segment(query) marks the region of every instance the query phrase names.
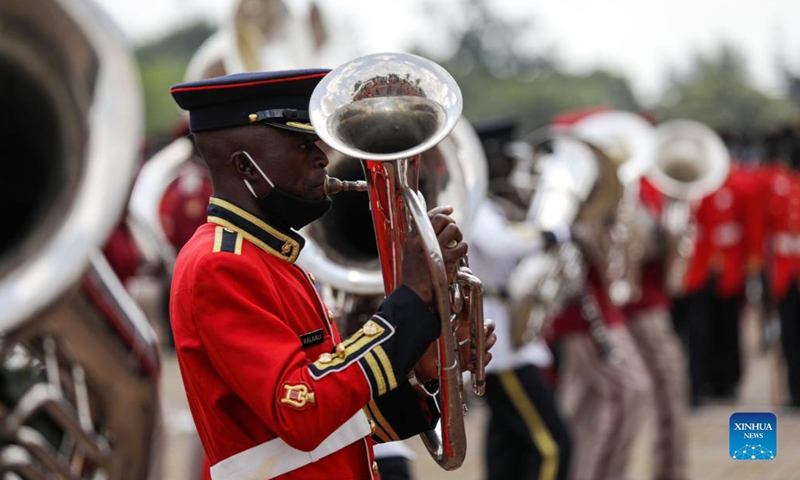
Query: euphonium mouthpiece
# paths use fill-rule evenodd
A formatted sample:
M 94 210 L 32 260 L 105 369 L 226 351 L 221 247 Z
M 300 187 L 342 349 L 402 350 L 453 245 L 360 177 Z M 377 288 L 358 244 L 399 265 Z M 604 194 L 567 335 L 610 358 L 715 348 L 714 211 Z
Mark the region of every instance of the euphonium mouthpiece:
M 363 192 L 368 191 L 367 182 L 362 180 L 356 181 L 344 181 L 337 178 L 328 176 L 325 180 L 324 185 L 324 191 L 325 195 L 331 195 L 339 193 L 343 191 L 352 191 Z

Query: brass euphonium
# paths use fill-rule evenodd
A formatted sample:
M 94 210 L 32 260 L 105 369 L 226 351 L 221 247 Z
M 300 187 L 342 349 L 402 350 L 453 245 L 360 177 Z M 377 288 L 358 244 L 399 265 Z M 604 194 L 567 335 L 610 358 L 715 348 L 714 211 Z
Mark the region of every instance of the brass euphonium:
M 482 284 L 471 274 L 465 258 L 457 271 L 455 284 L 449 286 L 441 252 L 419 189 L 420 156 L 444 140 L 456 126 L 462 110 L 461 90 L 451 76 L 440 66 L 428 60 L 409 54 L 375 54 L 358 58 L 335 69 L 322 80 L 312 95 L 309 109 L 311 121 L 320 137 L 328 146 L 347 156 L 361 160 L 367 183 L 385 294 L 391 292 L 402 282 L 402 252 L 407 233 L 412 225 L 420 234 L 427 251 L 428 268 L 432 279 L 435 311 L 442 325 L 438 346 L 440 391 L 438 397 L 442 414 L 441 437 L 433 430 L 421 435 L 430 454 L 442 468 L 448 470 L 460 467 L 466 455 L 466 435 L 464 425 L 464 396 L 455 329 L 460 321 L 471 321 L 472 342 L 478 352 L 484 351 Z M 479 353 L 473 381 L 474 392 L 482 395 L 485 384 L 483 358 Z
M 138 159 L 142 121 L 139 79 L 125 41 L 101 10 L 82 0 L 13 0 L 0 3 L 0 72 L 3 88 L 0 136 L 6 156 L 0 191 L 10 207 L 5 218 L 8 228 L 0 247 L 0 478 L 31 479 L 124 479 L 141 480 L 158 477 L 160 409 L 158 390 L 160 363 L 155 334 L 110 267 L 101 250 L 109 235 L 120 223 Z

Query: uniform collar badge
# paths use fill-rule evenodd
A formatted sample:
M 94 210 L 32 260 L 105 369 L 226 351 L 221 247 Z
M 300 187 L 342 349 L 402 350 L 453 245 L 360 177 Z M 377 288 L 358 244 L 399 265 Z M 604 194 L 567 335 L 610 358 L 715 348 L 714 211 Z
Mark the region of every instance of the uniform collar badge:
M 237 232 L 252 243 L 268 253 L 272 255 L 292 263 L 296 260 L 305 242 L 302 236 L 292 231 L 279 229 L 269 224 L 247 211 L 231 203 L 216 197 L 211 197 L 208 208 L 208 221 Z

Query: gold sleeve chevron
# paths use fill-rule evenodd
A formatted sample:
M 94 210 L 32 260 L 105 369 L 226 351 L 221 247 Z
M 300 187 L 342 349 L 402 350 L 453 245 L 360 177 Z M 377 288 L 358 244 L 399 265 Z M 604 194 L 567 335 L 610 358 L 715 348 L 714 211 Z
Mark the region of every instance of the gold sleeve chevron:
M 364 409 L 370 422 L 370 426 L 372 427 L 374 440 L 378 443 L 382 443 L 401 440 L 399 436 L 386 419 L 374 401 L 371 401 Z
M 375 315 L 360 329 L 341 343 L 337 350 L 328 354 L 324 354 L 308 367 L 312 378 L 318 380 L 330 374 L 344 370 L 354 363 L 359 362 L 372 388 L 373 397 L 384 393 L 397 387 L 397 381 L 389 358 L 381 344 L 390 339 L 395 333 L 394 327 L 382 317 Z

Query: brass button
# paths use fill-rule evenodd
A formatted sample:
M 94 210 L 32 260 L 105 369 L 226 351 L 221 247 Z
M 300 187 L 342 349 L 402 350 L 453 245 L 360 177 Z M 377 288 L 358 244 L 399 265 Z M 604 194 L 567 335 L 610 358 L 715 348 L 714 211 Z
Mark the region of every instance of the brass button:
M 333 356 L 329 353 L 324 353 L 319 356 L 318 360 L 319 362 L 324 364 L 331 363 L 333 360 Z
M 372 466 L 372 470 L 374 475 L 378 475 L 378 465 L 376 461 L 373 461 Z
M 308 276 L 312 284 L 316 284 L 316 279 L 314 275 L 312 273 L 308 272 Z
M 373 420 L 369 420 L 369 425 L 371 429 L 371 433 L 374 434 L 376 431 L 377 426 Z
M 362 328 L 363 333 L 367 336 L 373 336 L 377 334 L 378 332 L 378 328 L 376 324 L 370 320 L 370 321 L 366 322 Z
M 336 350 L 336 354 L 340 359 L 344 359 L 345 358 L 347 353 L 345 348 L 344 345 L 340 343 L 341 344 L 337 344 L 335 350 Z
M 333 322 L 335 317 L 334 313 L 330 310 L 327 310 L 327 314 L 329 321 Z

